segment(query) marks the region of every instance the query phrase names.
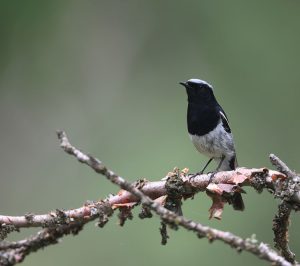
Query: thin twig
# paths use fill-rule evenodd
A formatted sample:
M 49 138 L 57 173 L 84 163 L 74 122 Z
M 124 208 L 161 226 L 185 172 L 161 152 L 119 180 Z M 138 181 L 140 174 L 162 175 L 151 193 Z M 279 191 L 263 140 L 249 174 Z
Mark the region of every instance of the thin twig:
M 292 178 L 296 176 L 296 173 L 290 170 L 290 168 L 281 160 L 275 155 L 274 154 L 270 154 L 269 157 L 271 161 L 271 162 L 277 169 L 279 171 L 285 174 L 290 178 Z

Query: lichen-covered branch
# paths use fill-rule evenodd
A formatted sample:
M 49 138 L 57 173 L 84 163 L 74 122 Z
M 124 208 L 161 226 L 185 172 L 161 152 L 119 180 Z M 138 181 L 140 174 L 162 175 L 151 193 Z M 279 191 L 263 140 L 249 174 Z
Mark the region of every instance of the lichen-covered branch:
M 273 224 L 274 238 L 275 247 L 280 251 L 283 257 L 287 260 L 292 263 L 295 263 L 295 255 L 290 249 L 288 243 L 288 235 L 289 219 L 291 211 L 291 209 L 290 205 L 283 201 L 278 207 L 278 212 L 273 220 Z
M 295 254 L 291 251 L 289 246 L 288 231 L 290 221 L 290 215 L 292 210 L 299 210 L 299 204 L 296 204 L 294 199 L 299 197 L 300 181 L 300 177 L 294 172 L 289 169 L 289 167 L 276 156 L 274 154 L 270 154 L 270 159 L 272 163 L 276 168 L 287 176 L 287 180 L 274 192 L 275 196 L 281 198 L 282 200 L 278 207 L 278 212 L 275 216 L 273 220 L 273 224 L 274 240 L 275 246 L 281 253 L 283 257 L 287 260 L 292 263 L 296 263 L 295 258 Z
M 57 225 L 56 227 L 48 228 L 42 230 L 35 235 L 23 240 L 15 242 L 0 242 L 0 266 L 7 266 L 14 265 L 23 261 L 26 256 L 32 252 L 36 251 L 50 245 L 58 243 L 58 239 L 66 235 L 71 234 L 75 235 L 82 229 L 85 222 L 83 221 L 79 221 L 63 225 Z
M 284 182 L 280 182 L 276 184 L 276 182 L 274 182 L 275 186 L 275 190 L 274 193 L 275 197 L 279 198 L 289 203 L 291 208 L 296 211 L 300 209 L 299 199 L 300 197 L 300 176 L 296 173 L 290 170 L 286 164 L 273 154 L 271 154 L 270 157 L 271 162 L 276 168 L 287 176 L 287 178 Z
M 88 165 L 94 169 L 95 171 L 104 175 L 113 183 L 119 185 L 121 188 L 126 190 L 135 196 L 145 205 L 156 213 L 165 221 L 171 224 L 176 224 L 193 231 L 197 233 L 199 237 L 205 237 L 212 241 L 216 239 L 224 242 L 239 250 L 246 250 L 262 258 L 278 265 L 291 265 L 285 259 L 272 250 L 266 245 L 262 243 L 258 244 L 254 242 L 248 241 L 234 235 L 228 232 L 224 232 L 219 230 L 208 227 L 187 219 L 172 212 L 163 207 L 159 204 L 152 200 L 136 187 L 106 168 L 101 161 L 91 156 L 87 156 L 72 146 L 69 142 L 65 133 L 61 131 L 62 132 L 58 132 L 58 136 L 61 142 L 61 147 L 68 153 L 76 157 L 79 161 Z
M 216 173 L 213 179 L 213 183 L 216 185 L 220 185 L 225 190 L 225 185 L 236 186 L 239 178 L 245 180 L 238 185 L 240 186 L 250 186 L 274 189 L 273 177 L 281 178 L 283 176 L 278 172 L 264 168 L 260 169 L 251 169 L 241 168 L 234 171 Z M 59 222 L 61 210 L 57 210 L 42 215 L 28 214 L 21 216 L 14 216 L 0 215 L 0 224 L 3 228 L 13 224 L 16 228 L 33 227 L 43 227 L 47 225 L 56 224 Z M 193 195 L 197 192 L 206 190 L 208 186 L 210 178 L 210 174 L 197 175 L 195 176 L 181 173 L 180 177 L 184 183 L 184 189 L 182 192 L 182 197 L 187 198 Z M 64 215 L 69 219 L 73 220 L 92 217 L 98 215 L 97 202 L 87 202 L 84 206 L 76 209 L 63 211 Z M 152 199 L 156 199 L 167 194 L 165 186 L 166 184 L 166 180 L 151 182 L 143 180 L 140 189 L 143 193 Z M 138 201 L 138 197 L 125 190 L 117 194 L 106 199 L 108 203 L 114 206 L 120 206 L 125 203 L 134 202 Z M 111 173 L 111 171 L 107 171 L 106 174 Z
M 297 176 L 295 172 L 291 171 L 288 166 L 275 155 L 271 153 L 269 157 L 271 162 L 278 170 L 279 171 L 283 173 L 290 178 L 293 178 Z
M 98 219 L 97 225 L 103 227 L 115 209 L 119 209 L 120 226 L 127 220 L 132 218 L 131 208 L 140 202 L 142 206 L 141 218 L 151 217 L 151 210 L 160 216 L 163 224 L 169 224 L 174 229 L 181 226 L 196 233 L 200 237 L 205 237 L 211 241 L 219 240 L 235 248 L 239 251 L 244 250 L 249 252 L 276 265 L 291 265 L 292 260 L 286 260 L 263 243 L 259 243 L 254 239 L 243 239 L 230 233 L 211 228 L 189 220 L 181 215 L 181 199 L 192 197 L 195 193 L 206 191 L 213 201 L 209 216 L 220 219 L 225 203 L 233 204 L 233 198 L 243 192 L 242 187 L 249 186 L 254 188 L 259 192 L 266 188 L 280 198 L 284 200 L 289 200 L 294 210 L 300 206 L 299 188 L 295 186 L 292 192 L 288 185 L 290 173 L 283 168 L 283 173 L 264 168 L 256 169 L 239 168 L 234 171 L 216 173 L 212 178 L 211 174 L 196 175 L 188 174 L 187 168 L 181 171 L 176 168 L 160 181 L 152 182 L 140 180 L 132 184 L 110 170 L 98 159 L 84 153 L 71 145 L 64 131 L 58 131 L 57 134 L 64 151 L 73 156 L 79 161 L 89 166 L 96 172 L 104 176 L 122 189 L 118 194 L 109 197 L 101 201 L 85 203 L 83 207 L 71 210 L 56 210 L 43 215 L 27 214 L 23 216 L 12 216 L 0 215 L 0 238 L 4 239 L 10 232 L 26 227 L 41 227 L 45 228 L 34 236 L 17 242 L 10 242 L 4 241 L 0 242 L 0 265 L 13 265 L 23 260 L 25 256 L 32 252 L 49 245 L 57 243 L 58 239 L 66 235 L 79 232 L 86 223 Z M 163 241 L 167 241 L 166 227 L 165 226 Z
M 25 239 L 16 242 L 0 241 L 0 266 L 10 266 L 23 261 L 26 256 L 45 247 L 53 244 L 57 244 L 59 239 L 64 236 L 71 234 L 76 235 L 82 229 L 85 224 L 93 220 L 98 219 L 97 226 L 102 227 L 107 223 L 108 219 L 113 213 L 111 206 L 107 201 L 98 201 L 100 202 L 90 203 L 74 212 L 75 211 L 68 211 L 64 212 L 60 210 L 46 215 L 37 215 L 31 214 L 30 216 L 35 222 L 43 218 L 41 226 L 45 228 L 34 235 Z M 16 222 L 20 222 L 20 217 L 16 217 Z M 25 219 L 29 219 L 28 214 Z M 25 224 L 27 228 L 30 224 Z M 47 216 L 51 216 L 51 218 L 46 218 Z M 36 222 L 33 226 L 37 226 Z

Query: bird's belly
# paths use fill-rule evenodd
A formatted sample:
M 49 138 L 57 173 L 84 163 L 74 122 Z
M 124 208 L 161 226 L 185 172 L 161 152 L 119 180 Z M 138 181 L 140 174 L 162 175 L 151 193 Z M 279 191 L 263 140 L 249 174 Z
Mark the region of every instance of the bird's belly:
M 190 135 L 192 142 L 198 151 L 203 154 L 209 157 L 213 157 L 217 158 L 219 157 L 221 158 L 223 153 L 222 150 L 218 149 L 214 143 L 214 139 L 212 139 L 205 135 L 205 136 Z
M 235 153 L 235 151 L 233 142 L 231 134 L 228 134 L 223 128 L 221 124 L 219 124 L 215 129 L 207 134 L 200 136 L 190 134 L 190 138 L 192 142 L 198 151 L 203 154 L 211 158 L 220 158 L 224 156 L 228 156 L 236 154 Z

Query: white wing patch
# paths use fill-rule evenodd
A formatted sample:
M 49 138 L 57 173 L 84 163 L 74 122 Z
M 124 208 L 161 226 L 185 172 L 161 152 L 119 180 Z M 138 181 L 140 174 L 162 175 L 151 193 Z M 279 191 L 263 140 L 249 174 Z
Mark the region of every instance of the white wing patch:
M 225 114 L 221 111 L 219 111 L 219 112 L 222 117 L 227 123 L 228 125 L 229 123 L 229 122 Z

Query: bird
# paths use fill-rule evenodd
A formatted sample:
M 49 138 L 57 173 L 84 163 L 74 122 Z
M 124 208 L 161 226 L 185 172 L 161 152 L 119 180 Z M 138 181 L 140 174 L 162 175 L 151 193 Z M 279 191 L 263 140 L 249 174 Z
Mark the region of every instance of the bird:
M 233 138 L 226 113 L 215 98 L 212 85 L 205 81 L 200 79 L 189 79 L 188 81 L 179 83 L 186 88 L 188 98 L 187 121 L 187 126 L 189 135 L 192 142 L 198 151 L 199 152 L 209 157 L 209 161 L 208 162 L 201 171 L 202 174 L 211 161 L 215 160 L 218 164 L 216 171 L 223 171 L 234 170 L 237 166 L 237 161 Z
M 179 83 L 185 87 L 188 98 L 187 119 L 187 127 L 190 138 L 196 149 L 201 153 L 209 157 L 209 160 L 198 174 L 202 174 L 205 170 L 212 160 L 216 161 L 218 166 L 211 176 L 212 178 L 217 171 L 227 171 L 234 170 L 238 167 L 237 159 L 233 137 L 229 123 L 228 117 L 214 95 L 214 90 L 212 85 L 203 80 L 194 78 Z M 231 199 L 234 209 L 243 210 L 244 206 L 240 193 L 237 192 L 232 195 Z

